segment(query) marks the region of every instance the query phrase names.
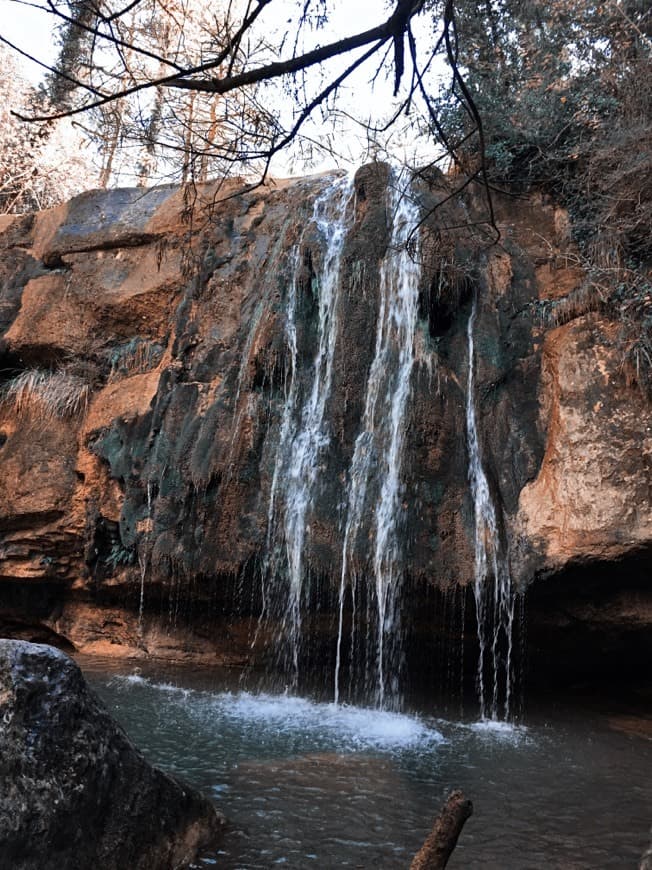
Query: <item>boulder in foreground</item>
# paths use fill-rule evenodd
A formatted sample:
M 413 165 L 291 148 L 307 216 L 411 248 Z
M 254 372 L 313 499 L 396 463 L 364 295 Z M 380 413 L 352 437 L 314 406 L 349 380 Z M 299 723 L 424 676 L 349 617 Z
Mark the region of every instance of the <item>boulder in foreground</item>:
M 0 866 L 19 870 L 85 870 L 95 867 L 105 870 L 167 870 L 187 866 L 203 846 L 218 839 L 225 821 L 209 801 L 148 764 L 88 687 L 76 663 L 54 647 L 0 639 Z

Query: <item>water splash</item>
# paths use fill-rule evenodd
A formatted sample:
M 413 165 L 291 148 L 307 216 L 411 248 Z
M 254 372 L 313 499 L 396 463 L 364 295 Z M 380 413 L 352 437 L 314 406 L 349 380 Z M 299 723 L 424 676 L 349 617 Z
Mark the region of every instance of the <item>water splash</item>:
M 355 611 L 357 579 L 352 569 L 353 551 L 368 511 L 372 517 L 373 542 L 370 557 L 376 618 L 375 632 L 371 635 L 367 631 L 368 643 L 375 645 L 375 655 L 366 655 L 373 660 L 371 679 L 375 682 L 375 700 L 378 707 L 398 705 L 398 675 L 401 651 L 398 600 L 403 571 L 399 528 L 402 514 L 401 473 L 406 411 L 415 356 L 415 339 L 418 314 L 418 286 L 420 271 L 415 249 L 410 245 L 412 232 L 418 221 L 419 207 L 393 178 L 389 193 L 389 211 L 393 219 L 390 243 L 380 271 L 380 304 L 376 329 L 375 351 L 369 374 L 361 431 L 356 441 L 349 474 L 348 501 L 343 544 L 339 596 L 338 636 L 334 682 L 334 701 L 339 702 L 344 609 L 347 584 L 351 589 L 352 605 Z M 368 492 L 373 478 L 374 492 Z M 355 632 L 355 617 L 351 628 Z
M 287 600 L 281 626 L 281 643 L 285 648 L 291 668 L 290 685 L 296 689 L 299 670 L 299 650 L 301 631 L 301 600 L 306 571 L 304 560 L 307 531 L 307 519 L 319 467 L 318 457 L 330 441 L 324 414 L 331 387 L 338 324 L 339 276 L 341 259 L 346 233 L 347 208 L 352 197 L 352 178 L 345 177 L 330 185 L 316 200 L 311 222 L 316 225 L 325 243 L 323 262 L 312 288 L 318 303 L 318 346 L 314 357 L 308 390 L 300 390 L 297 368 L 298 345 L 297 339 L 298 278 L 301 265 L 299 248 L 294 252 L 293 277 L 288 295 L 287 316 L 287 342 L 290 354 L 290 380 L 286 395 L 271 490 L 268 518 L 267 553 L 276 551 L 276 537 L 281 536 L 282 561 L 287 571 Z M 281 568 L 275 556 L 267 570 L 276 575 Z
M 337 705 L 284 694 L 276 695 L 265 693 L 198 691 L 160 682 L 138 675 L 123 676 L 117 675 L 111 681 L 112 686 L 123 692 L 155 692 L 161 696 L 159 704 L 179 704 L 188 718 L 208 723 L 213 730 L 216 721 L 223 725 L 235 725 L 241 733 L 255 732 L 258 742 L 279 744 L 284 741 L 312 743 L 315 749 L 323 748 L 343 752 L 370 750 L 392 752 L 418 748 L 431 750 L 445 742 L 440 732 L 417 716 L 366 708 Z
M 512 652 L 514 609 L 514 597 L 508 560 L 501 545 L 495 507 L 482 463 L 476 420 L 474 376 L 474 331 L 477 314 L 477 298 L 474 298 L 467 328 L 468 352 L 468 370 L 466 408 L 466 423 L 469 464 L 468 474 L 474 506 L 475 534 L 474 595 L 475 600 L 479 649 L 477 680 L 481 714 L 482 719 L 498 720 L 501 710 L 505 719 L 509 718 L 513 679 Z M 486 686 L 485 677 L 490 675 L 490 685 Z

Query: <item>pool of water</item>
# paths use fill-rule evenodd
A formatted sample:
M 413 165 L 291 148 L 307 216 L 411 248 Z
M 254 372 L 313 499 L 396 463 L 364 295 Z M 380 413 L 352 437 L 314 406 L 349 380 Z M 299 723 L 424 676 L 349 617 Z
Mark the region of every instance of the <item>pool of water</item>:
M 406 715 L 340 706 L 297 697 L 240 691 L 230 675 L 150 666 L 134 674 L 128 666 L 94 660 L 80 661 L 88 679 L 147 759 L 210 795 L 232 823 L 221 851 L 204 855 L 200 865 L 233 868 L 406 868 L 423 841 L 442 802 L 451 788 L 462 788 L 474 804 L 474 814 L 467 823 L 448 867 L 526 870 L 530 868 L 635 868 L 648 842 L 652 811 L 652 744 L 639 729 L 614 730 L 609 717 L 572 709 L 533 717 L 523 726 L 439 719 L 433 709 Z

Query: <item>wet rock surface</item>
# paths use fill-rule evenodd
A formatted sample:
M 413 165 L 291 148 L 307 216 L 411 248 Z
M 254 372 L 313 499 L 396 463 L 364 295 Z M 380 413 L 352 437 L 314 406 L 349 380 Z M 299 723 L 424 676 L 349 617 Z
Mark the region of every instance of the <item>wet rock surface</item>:
M 5 397 L 0 407 L 0 617 L 24 637 L 60 637 L 82 650 L 241 662 L 248 656 L 248 637 L 262 607 L 261 590 L 275 461 L 290 376 L 305 390 L 311 376 L 317 328 L 316 277 L 325 244 L 312 216 L 315 199 L 336 177 L 314 177 L 255 189 L 200 187 L 190 221 L 182 190 L 93 192 L 31 219 L 6 220 L 0 228 L 0 343 Z M 442 176 L 434 176 L 416 185 L 422 209 L 429 214 L 422 229 L 418 327 L 402 465 L 404 562 L 416 612 L 428 586 L 443 590 L 470 585 L 474 569 L 474 526 L 465 427 L 468 351 L 466 331 L 472 300 L 476 296 L 476 412 L 482 458 L 515 584 L 537 586 L 577 565 L 615 565 L 599 589 L 604 608 L 577 607 L 577 587 L 555 585 L 561 610 L 567 595 L 577 619 L 603 633 L 608 614 L 621 614 L 646 597 L 632 630 L 649 633 L 649 593 L 616 568 L 620 561 L 647 551 L 652 535 L 651 485 L 652 423 L 648 402 L 624 380 L 611 324 L 592 311 L 554 328 L 541 317 L 540 305 L 568 297 L 584 278 L 565 253 L 570 244 L 555 205 L 540 199 L 495 198 L 501 241 L 474 226 L 483 206 L 469 195 L 432 210 L 450 192 Z M 388 167 L 374 163 L 359 171 L 347 214 L 332 384 L 327 403 L 329 450 L 322 451 L 315 495 L 307 513 L 306 569 L 319 585 L 326 612 L 337 605 L 347 478 L 365 402 L 364 391 L 373 357 L 380 268 L 390 240 L 387 194 Z M 19 409 L 6 392 L 15 378 L 34 370 L 64 374 L 71 389 L 85 383 L 88 397 L 72 413 L 53 413 L 36 400 Z M 291 372 L 286 331 L 289 288 L 297 277 L 297 372 Z M 351 563 L 360 576 L 368 570 L 370 528 L 364 528 Z M 529 617 L 542 626 L 550 623 L 548 602 L 535 596 Z M 622 617 L 614 615 L 613 630 L 627 646 Z
M 63 653 L 49 646 L 4 640 L 0 642 L 0 770 L 0 865 L 15 870 L 87 870 L 92 867 L 143 870 L 171 870 L 189 865 L 203 845 L 218 842 L 225 820 L 206 799 L 149 765 L 128 740 L 84 681 L 78 666 Z

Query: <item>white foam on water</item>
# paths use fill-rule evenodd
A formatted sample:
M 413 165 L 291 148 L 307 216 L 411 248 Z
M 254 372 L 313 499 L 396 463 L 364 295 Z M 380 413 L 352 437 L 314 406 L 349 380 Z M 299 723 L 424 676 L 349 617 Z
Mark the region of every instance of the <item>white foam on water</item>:
M 469 730 L 478 735 L 503 742 L 517 744 L 515 743 L 527 742 L 530 740 L 526 727 L 521 725 L 516 725 L 509 722 L 483 718 L 478 721 L 468 725 L 464 726 Z
M 146 678 L 137 673 L 133 673 L 128 675 L 122 675 L 116 676 L 111 679 L 111 683 L 118 685 L 132 686 L 139 685 L 146 685 L 150 683 Z
M 292 737 L 305 736 L 308 740 L 322 738 L 343 749 L 363 749 L 394 750 L 437 745 L 445 741 L 442 735 L 415 716 L 382 710 L 320 702 L 291 695 L 241 692 L 203 692 L 176 687 L 168 683 L 158 683 L 136 674 L 112 678 L 112 683 L 125 688 L 147 687 L 164 693 L 172 700 L 182 702 L 189 715 L 207 721 L 212 721 L 218 729 L 220 720 L 247 727 L 252 725 L 276 735 L 282 734 Z
M 415 717 L 397 713 L 360 707 L 352 707 L 330 703 L 321 703 L 288 695 L 251 694 L 246 691 L 235 694 L 227 693 L 215 696 L 215 703 L 222 715 L 228 719 L 252 722 L 286 732 L 321 733 L 357 746 L 394 749 L 410 747 L 425 743 L 439 743 L 444 740 L 440 734 Z
M 333 737 L 353 746 L 393 749 L 413 747 L 417 745 L 439 743 L 443 741 L 442 735 L 415 717 L 404 714 L 359 707 L 316 702 L 303 698 L 286 695 L 240 693 L 224 693 L 214 697 L 214 703 L 223 717 L 245 723 L 252 722 L 273 727 L 275 731 L 311 733 Z

